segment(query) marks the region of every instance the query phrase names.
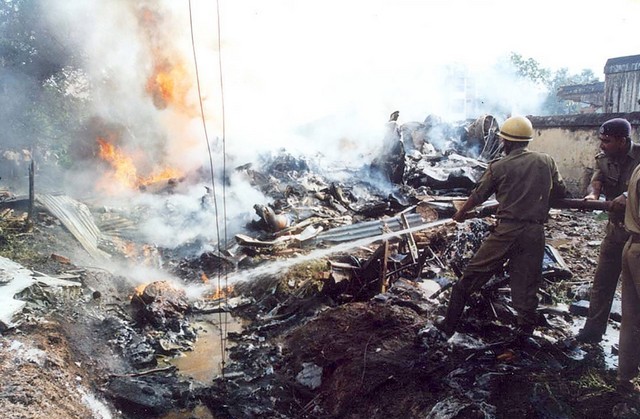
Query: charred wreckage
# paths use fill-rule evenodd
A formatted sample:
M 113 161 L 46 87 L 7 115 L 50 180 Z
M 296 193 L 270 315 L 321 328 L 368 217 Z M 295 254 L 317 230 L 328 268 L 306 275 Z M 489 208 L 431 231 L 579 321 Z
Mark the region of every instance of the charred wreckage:
M 1 201 L 3 222 L 61 223 L 95 259 L 124 256 L 124 248 L 135 252 L 124 257 L 154 264 L 182 281 L 152 280 L 136 289 L 100 270 L 72 266 L 71 259 L 53 252 L 49 259 L 65 269 L 64 274 L 50 276 L 30 271 L 3 257 L 3 283 L 17 285 L 16 277 L 26 278 L 9 297 L 18 302 L 0 324 L 4 335 L 15 333 L 26 320 L 55 309 L 62 315 L 75 318 L 79 329 L 89 331 L 96 346 L 108 345 L 97 354 L 122 359 L 117 368 L 96 361 L 94 368 L 105 373 L 98 386 L 104 398 L 125 417 L 160 417 L 171 412 L 191 412 L 192 417 L 503 417 L 517 413 L 530 417 L 572 417 L 572 408 L 547 384 L 564 372 L 578 370 L 581 363 L 602 366 L 572 340 L 577 318 L 586 314 L 589 278 L 577 278 L 561 255 L 569 238 L 546 244 L 539 295 L 540 326 L 528 348 L 514 347 L 515 311 L 511 305 L 508 272 L 503 268 L 473 297 L 461 332 L 443 341 L 432 324 L 443 313 L 449 290 L 494 224 L 495 200 L 477 207 L 466 222 L 457 224 L 450 218 L 475 185 L 490 160 L 501 154 L 497 120 L 490 114 L 456 126 L 429 115 L 424 121 L 399 125 L 397 112 L 389 120 L 381 151 L 366 167 L 328 169 L 285 152 L 265 157 L 261 163 L 235 168 L 271 201 L 254 205 L 255 217 L 215 251 L 195 242 L 171 250 L 135 242 L 133 216 L 94 209 L 69 197 L 32 193 L 24 199 L 6 194 Z M 575 212 L 560 209 L 607 210 L 607 203 L 565 199 L 552 212 L 550 223 L 588 236 L 590 227 Z M 203 350 L 206 358 L 214 345 L 222 347 L 215 375 L 198 380 L 186 374 L 170 360 Z M 211 209 L 211 190 L 207 190 L 200 203 L 202 212 Z M 169 195 L 179 182 L 173 180 L 157 190 Z M 509 397 L 527 397 L 527 406 L 512 406 Z M 231 317 L 243 323 L 236 331 L 227 330 Z M 202 326 L 205 322 L 218 324 L 215 331 Z M 196 416 L 205 409 L 213 416 Z M 184 290 L 199 289 L 195 297 Z M 26 216 L 15 215 L 26 206 Z

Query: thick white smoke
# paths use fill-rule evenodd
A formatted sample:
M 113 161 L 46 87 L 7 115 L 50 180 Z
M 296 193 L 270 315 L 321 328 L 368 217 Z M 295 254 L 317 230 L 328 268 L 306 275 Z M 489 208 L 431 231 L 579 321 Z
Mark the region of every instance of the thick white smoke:
M 140 172 L 146 174 L 158 166 L 173 167 L 186 174 L 199 170 L 208 174 L 210 157 L 219 182 L 224 164 L 229 168 L 255 160 L 260 152 L 284 147 L 291 152 L 324 155 L 327 160 L 366 161 L 383 140 L 385 122 L 392 111 L 401 110 L 400 122 L 421 121 L 431 113 L 448 120 L 463 117 L 472 118 L 499 108 L 522 114 L 535 114 L 541 99 L 536 87 L 520 83 L 496 64 L 511 51 L 539 58 L 546 67 L 561 48 L 538 40 L 542 32 L 554 32 L 554 22 L 559 18 L 540 3 L 526 13 L 531 25 L 509 17 L 516 13 L 511 3 L 499 1 L 481 2 L 427 2 L 375 0 L 360 2 L 278 0 L 274 1 L 146 0 L 137 1 L 63 0 L 47 2 L 48 17 L 66 41 L 82 49 L 91 97 L 90 106 L 97 120 L 79 144 L 94 144 L 96 135 L 117 127 L 117 145 L 133 157 Z M 152 217 L 141 227 L 153 241 L 166 246 L 186 241 L 198 234 L 180 223 Z M 487 105 L 473 110 L 479 113 L 464 115 L 455 105 L 451 71 L 453 65 L 461 66 L 474 87 L 474 95 Z M 205 182 L 183 188 L 181 197 L 144 196 L 144 204 L 159 210 L 169 205 L 188 214 L 196 210 Z M 234 176 L 228 186 L 227 213 L 249 212 L 254 204 L 267 200 Z M 174 93 L 169 99 L 162 97 L 161 81 L 169 82 Z M 94 180 L 92 176 L 75 176 L 86 192 Z M 200 110 L 201 98 L 210 144 L 207 148 Z M 198 94 L 191 27 L 196 48 L 200 89 Z M 533 30 L 534 19 L 545 19 L 545 31 Z M 563 34 L 572 20 L 561 14 Z M 136 202 L 140 194 L 127 195 L 128 203 Z M 213 219 L 201 219 L 208 232 Z M 608 57 L 598 57 L 601 66 Z M 570 1 L 571 5 L 583 7 L 581 3 Z

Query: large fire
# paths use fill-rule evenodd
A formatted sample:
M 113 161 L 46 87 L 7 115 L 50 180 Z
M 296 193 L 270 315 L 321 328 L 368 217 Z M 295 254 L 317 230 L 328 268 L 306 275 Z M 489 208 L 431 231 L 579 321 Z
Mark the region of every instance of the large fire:
M 137 182 L 137 171 L 132 159 L 124 154 L 113 145 L 102 138 L 98 138 L 97 140 L 99 147 L 99 157 L 110 164 L 114 171 L 110 176 L 121 184 L 133 188 Z
M 182 112 L 189 111 L 185 101 L 192 86 L 193 77 L 189 74 L 181 54 L 175 49 L 170 37 L 163 29 L 163 17 L 154 7 L 142 6 L 138 11 L 138 18 L 152 57 L 152 72 L 147 78 L 145 89 L 152 97 L 154 105 L 159 109 L 165 109 L 171 106 L 179 108 Z
M 136 166 L 133 159 L 113 144 L 104 139 L 99 137 L 97 140 L 99 148 L 99 157 L 108 163 L 113 168 L 113 172 L 109 173 L 101 180 L 101 185 L 105 189 L 112 189 L 114 180 L 120 185 L 133 189 L 139 189 L 147 185 L 165 180 L 180 178 L 181 174 L 177 169 L 169 168 L 163 168 L 155 169 L 151 174 L 144 176 L 138 175 Z
M 189 124 L 200 116 L 200 92 L 195 75 L 196 68 L 192 65 L 189 56 L 184 54 L 183 47 L 177 45 L 170 31 L 166 31 L 164 17 L 153 2 L 143 2 L 136 10 L 143 41 L 149 54 L 145 74 L 142 74 L 141 87 L 147 100 L 151 99 L 156 109 L 161 110 L 157 115 L 158 127 L 167 131 L 166 139 L 162 134 L 148 140 L 146 147 L 151 143 L 161 145 L 153 149 L 163 151 L 173 164 L 177 163 L 185 170 L 190 170 L 199 156 L 193 151 L 194 147 L 201 147 L 200 138 L 184 133 L 191 131 Z M 144 150 L 135 148 L 134 141 L 127 143 L 112 140 L 105 131 L 99 131 L 102 138 L 98 138 L 99 156 L 112 167 L 113 172 L 106 175 L 98 185 L 100 189 L 114 194 L 124 187 L 128 189 L 144 189 L 148 191 L 161 187 L 162 182 L 182 178 L 184 173 L 171 167 L 166 167 L 149 160 L 149 154 Z
M 181 63 L 173 64 L 164 61 L 156 64 L 153 72 L 147 81 L 146 87 L 146 91 L 152 96 L 154 104 L 158 109 L 164 109 L 171 105 L 177 108 L 182 112 L 186 114 L 192 114 L 194 110 L 187 103 L 187 96 L 192 86 L 190 82 L 191 78 L 187 71 L 185 66 Z

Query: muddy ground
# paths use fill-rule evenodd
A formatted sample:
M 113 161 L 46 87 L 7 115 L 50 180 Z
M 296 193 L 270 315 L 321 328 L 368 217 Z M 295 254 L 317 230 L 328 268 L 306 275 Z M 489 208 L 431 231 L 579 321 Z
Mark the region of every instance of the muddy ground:
M 582 318 L 568 315 L 565 308 L 585 291 L 596 265 L 599 240 L 606 222 L 598 214 L 555 210 L 547 226 L 547 240 L 557 248 L 573 275 L 572 279 L 544 284 L 541 302 L 550 308 L 531 343 L 515 343 L 502 288 L 477 296 L 467 313 L 460 332 L 447 342 L 430 325 L 444 311 L 448 293 L 434 299 L 415 280 L 397 280 L 387 292 L 362 301 L 341 299 L 322 291 L 330 273 L 325 259 L 239 284 L 230 297 L 247 296 L 253 303 L 233 308 L 230 314 L 247 322 L 243 331 L 230 333 L 224 376 L 205 382 L 195 382 L 160 363 L 133 365 L 130 357 L 106 319 L 128 319 L 132 328 L 138 327 L 130 311 L 133 285 L 119 276 L 93 265 L 72 236 L 49 216 L 40 212 L 33 223 L 12 216 L 1 220 L 3 246 L 0 254 L 34 271 L 54 276 L 74 277 L 83 284 L 80 292 L 64 293 L 36 287 L 25 297 L 28 302 L 17 325 L 0 335 L 0 410 L 5 418 L 127 418 L 148 417 L 171 418 L 468 418 L 495 417 L 560 418 L 637 417 L 638 406 L 615 393 L 615 358 L 609 353 L 611 344 L 578 346 L 571 338 Z M 133 396 L 142 393 L 165 401 L 147 404 Z M 456 226 L 447 226 L 437 233 L 442 237 L 454 234 Z M 131 397 L 123 397 L 123 385 L 130 385 Z M 436 276 L 454 278 L 445 269 Z M 333 255 L 332 260 L 350 255 Z

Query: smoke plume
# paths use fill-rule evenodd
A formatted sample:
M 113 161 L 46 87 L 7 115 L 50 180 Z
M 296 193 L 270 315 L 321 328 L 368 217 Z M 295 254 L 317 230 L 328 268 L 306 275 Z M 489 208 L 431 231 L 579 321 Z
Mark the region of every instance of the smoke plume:
M 437 17 L 455 11 L 421 8 L 409 16 L 406 2 L 397 7 L 382 1 L 372 1 L 356 21 L 351 7 L 333 1 L 325 2 L 220 2 L 220 27 L 215 2 L 203 0 L 180 2 L 167 0 L 115 1 L 86 0 L 62 1 L 48 2 L 46 17 L 51 28 L 59 29 L 58 39 L 70 48 L 77 48 L 83 60 L 76 65 L 84 96 L 83 129 L 73 134 L 74 169 L 64 182 L 70 194 L 98 199 L 110 206 L 143 206 L 150 211 L 139 227 L 152 242 L 169 247 L 200 238 L 216 241 L 220 232 L 214 225 L 226 225 L 235 214 L 249 214 L 254 204 L 269 201 L 251 188 L 243 176 L 233 175 L 233 167 L 256 161 L 260 153 L 283 148 L 293 153 L 321 156 L 325 163 L 366 164 L 381 145 L 389 113 L 399 109 L 401 122 L 420 121 L 432 113 L 448 120 L 475 118 L 482 113 L 535 113 L 541 98 L 535 88 L 516 81 L 515 76 L 494 66 L 499 58 L 492 43 L 470 45 L 455 34 L 473 23 L 460 20 L 456 26 Z M 471 92 L 481 105 L 465 110 L 457 106 L 457 81 L 473 82 Z M 215 189 L 219 203 L 225 202 L 228 220 L 222 220 L 222 211 L 202 213 L 201 203 L 206 187 Z M 154 195 L 148 188 L 164 173 L 180 182 L 173 195 Z M 478 28 L 494 34 L 494 26 Z M 237 224 L 247 221 L 237 216 Z M 224 188 L 227 200 L 220 195 Z

